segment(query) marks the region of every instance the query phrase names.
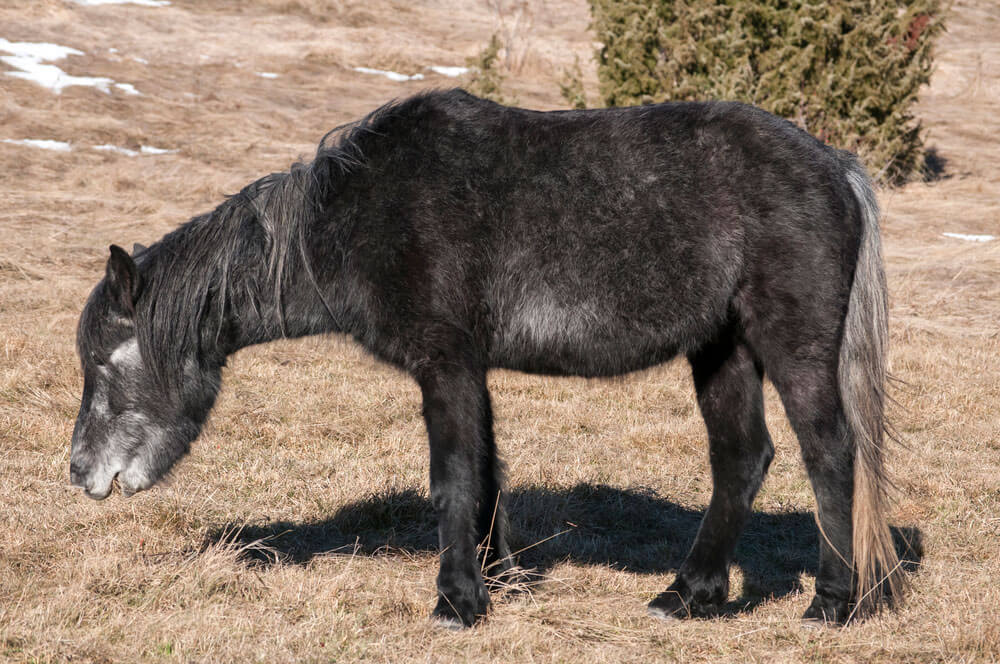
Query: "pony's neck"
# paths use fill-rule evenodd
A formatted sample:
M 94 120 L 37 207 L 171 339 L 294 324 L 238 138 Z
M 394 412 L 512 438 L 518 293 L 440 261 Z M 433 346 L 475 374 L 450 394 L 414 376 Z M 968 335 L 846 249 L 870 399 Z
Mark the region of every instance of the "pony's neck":
M 224 363 L 225 357 L 247 346 L 275 340 L 333 331 L 336 326 L 303 259 L 298 242 L 299 230 L 284 225 L 308 223 L 302 214 L 288 209 L 297 202 L 283 191 L 287 174 L 276 174 L 253 184 L 209 214 L 193 219 L 152 246 L 142 269 L 151 280 L 154 291 L 150 325 L 155 335 L 152 347 L 182 350 L 196 343 L 202 356 L 211 363 Z
M 245 347 L 284 338 L 294 338 L 334 331 L 337 327 L 298 251 L 278 263 L 279 276 L 274 272 L 275 266 L 260 254 L 238 257 L 236 263 L 229 266 L 218 300 L 203 326 L 204 332 L 213 333 L 220 339 L 220 348 L 227 356 Z M 221 322 L 213 325 L 212 317 Z

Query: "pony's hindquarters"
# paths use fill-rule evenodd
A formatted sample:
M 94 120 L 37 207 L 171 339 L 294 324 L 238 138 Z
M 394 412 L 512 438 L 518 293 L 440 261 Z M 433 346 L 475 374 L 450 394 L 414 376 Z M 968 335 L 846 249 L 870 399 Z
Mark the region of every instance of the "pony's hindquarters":
M 815 597 L 804 618 L 842 623 L 857 613 L 868 613 L 881 602 L 885 589 L 899 594 L 897 560 L 886 518 L 888 483 L 883 465 L 884 417 L 887 341 L 887 294 L 880 249 L 877 205 L 866 174 L 852 158 L 842 162 L 841 183 L 821 214 L 798 225 L 811 230 L 809 241 L 787 242 L 787 253 L 768 265 L 757 265 L 741 308 L 747 340 L 777 389 L 801 447 L 802 454 L 817 501 L 820 548 Z M 838 208 L 847 219 L 835 219 Z

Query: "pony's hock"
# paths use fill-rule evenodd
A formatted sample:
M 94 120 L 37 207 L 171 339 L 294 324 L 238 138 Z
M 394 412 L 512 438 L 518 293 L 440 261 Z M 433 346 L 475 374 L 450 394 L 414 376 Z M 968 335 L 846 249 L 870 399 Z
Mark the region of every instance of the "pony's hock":
M 885 587 L 898 590 L 897 563 L 886 521 L 886 485 L 882 458 L 887 306 L 875 199 L 869 180 L 852 155 L 828 147 L 780 118 L 737 103 L 671 103 L 631 108 L 544 113 L 505 107 L 457 91 L 431 92 L 382 107 L 322 142 L 313 161 L 267 176 L 133 256 L 113 245 L 104 279 L 96 286 L 81 315 L 77 341 L 84 372 L 83 398 L 72 441 L 71 480 L 96 499 L 109 495 L 115 477 L 125 494 L 149 488 L 189 449 L 214 403 L 226 357 L 241 348 L 279 338 L 330 332 L 350 334 L 374 355 L 409 372 L 420 386 L 430 447 L 430 498 L 439 518 L 440 569 L 435 616 L 446 624 L 470 625 L 488 612 L 489 596 L 481 572 L 501 577 L 513 567 L 486 375 L 490 368 L 590 377 L 619 375 L 685 355 L 690 363 L 708 438 L 715 491 L 688 556 L 670 587 L 650 604 L 659 617 L 702 615 L 727 600 L 729 561 L 774 452 L 765 424 L 761 383 L 765 372 L 776 386 L 799 441 L 818 504 L 822 534 L 815 596 L 805 618 L 838 622 L 879 605 Z

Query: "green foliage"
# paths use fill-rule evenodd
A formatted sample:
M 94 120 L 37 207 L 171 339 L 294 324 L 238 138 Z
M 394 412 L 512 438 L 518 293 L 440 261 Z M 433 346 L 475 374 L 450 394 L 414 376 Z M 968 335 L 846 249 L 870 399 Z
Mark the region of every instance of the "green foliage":
M 602 46 L 597 55 L 601 96 L 606 104 L 618 106 L 666 100 L 733 99 L 752 103 L 787 118 L 831 144 L 856 152 L 884 182 L 899 183 L 919 167 L 923 148 L 918 123 L 910 112 L 920 87 L 930 79 L 933 40 L 943 29 L 941 0 L 590 0 L 594 27 Z
M 489 43 L 477 56 L 467 59 L 467 64 L 473 71 L 466 87 L 468 91 L 482 98 L 489 99 L 502 104 L 509 104 L 514 101 L 503 96 L 501 88 L 504 79 L 499 70 L 498 56 L 503 44 L 498 34 L 494 33 Z
M 585 92 L 582 80 L 582 72 L 578 57 L 574 62 L 574 66 L 572 70 L 564 70 L 563 75 L 563 79 L 559 84 L 561 94 L 571 108 L 578 109 L 587 109 L 587 104 Z

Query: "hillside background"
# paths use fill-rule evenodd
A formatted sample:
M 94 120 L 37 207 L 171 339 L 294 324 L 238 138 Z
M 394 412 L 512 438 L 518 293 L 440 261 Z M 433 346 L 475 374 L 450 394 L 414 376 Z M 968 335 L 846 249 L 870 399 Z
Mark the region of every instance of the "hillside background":
M 249 349 L 232 358 L 211 424 L 167 484 L 132 498 L 93 503 L 68 485 L 69 442 L 82 386 L 74 345 L 76 320 L 87 294 L 102 274 L 109 244 L 149 243 L 255 178 L 310 156 L 323 133 L 388 101 L 427 88 L 466 84 L 427 67 L 463 67 L 499 31 L 510 45 L 498 58 L 504 94 L 529 108 L 564 107 L 557 83 L 577 59 L 592 106 L 597 85 L 586 0 L 548 0 L 522 3 L 378 0 L 175 0 L 167 6 L 85 5 L 63 0 L 4 0 L 0 11 L 0 45 L 48 42 L 80 51 L 55 61 L 0 51 L 0 142 L 0 172 L 0 571 L 0 659 L 15 662 L 567 661 L 802 662 L 996 661 L 1000 653 L 1000 240 L 976 242 L 943 234 L 1000 236 L 1000 8 L 994 0 L 955 0 L 939 45 L 936 70 L 917 107 L 940 170 L 939 178 L 880 192 L 892 311 L 892 369 L 897 378 L 894 418 L 907 446 L 894 450 L 892 467 L 901 492 L 891 522 L 923 545 L 911 597 L 898 612 L 843 630 L 801 630 L 798 620 L 812 593 L 816 554 L 813 498 L 777 395 L 768 387 L 768 421 L 778 452 L 734 565 L 730 607 L 723 618 L 666 624 L 648 619 L 644 604 L 670 583 L 711 494 L 705 436 L 684 362 L 610 382 L 544 378 L 501 372 L 491 374 L 499 446 L 509 465 L 516 539 L 539 580 L 525 595 L 498 598 L 486 624 L 458 634 L 430 628 L 437 564 L 427 490 L 427 454 L 417 388 L 407 377 L 370 359 L 343 338 L 314 338 Z M 54 72 L 102 80 L 54 91 L 9 72 Z M 398 81 L 357 67 L 424 77 Z

